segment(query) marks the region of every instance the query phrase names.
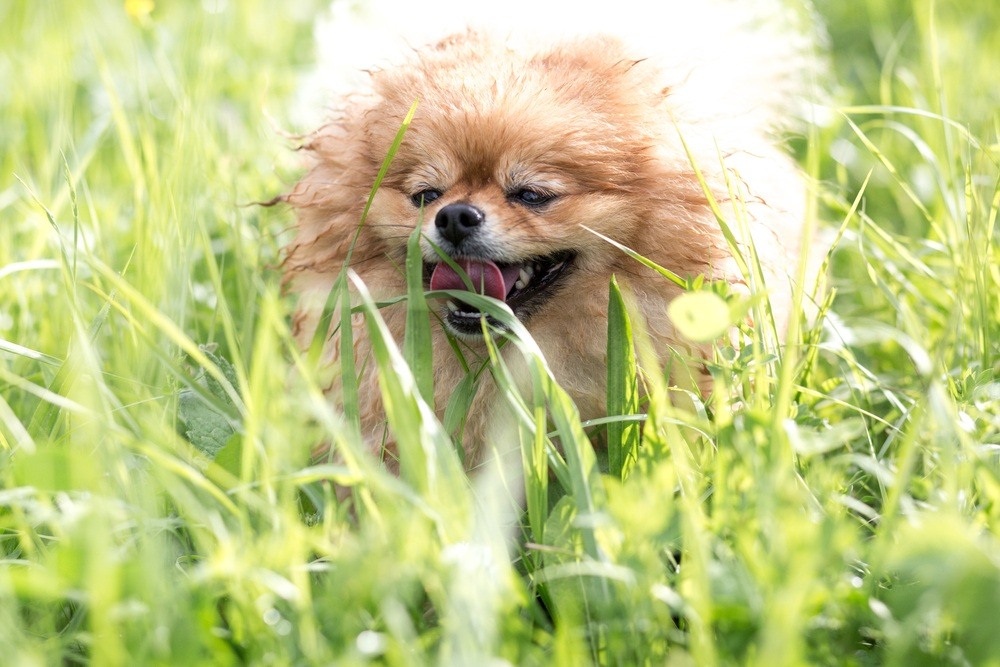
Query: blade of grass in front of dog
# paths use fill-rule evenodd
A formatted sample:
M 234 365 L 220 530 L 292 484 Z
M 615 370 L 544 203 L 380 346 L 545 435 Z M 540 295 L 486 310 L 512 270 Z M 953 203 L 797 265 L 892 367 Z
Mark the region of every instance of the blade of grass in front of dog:
M 577 518 L 585 553 L 594 560 L 603 562 L 608 559 L 596 538 L 595 523 L 598 515 L 603 509 L 605 495 L 592 445 L 581 425 L 577 408 L 568 395 L 555 381 L 551 374 L 534 358 L 528 361 L 531 367 L 536 392 L 545 396 L 553 422 L 560 439 L 560 443 L 569 471 L 572 494 L 577 512 Z
M 370 191 L 340 272 L 337 277 L 322 310 L 307 353 L 307 364 L 313 368 L 318 366 L 331 333 L 331 324 L 338 305 L 340 313 L 340 371 L 342 403 L 348 426 L 356 436 L 360 434 L 357 368 L 355 366 L 353 332 L 351 321 L 352 310 L 347 282 L 347 273 L 354 250 L 374 199 L 410 124 L 417 107 L 415 101 L 403 120 L 380 168 Z
M 306 365 L 311 368 L 317 368 L 321 362 L 323 351 L 329 340 L 337 329 L 331 329 L 333 320 L 338 306 L 342 301 L 340 297 L 341 291 L 345 286 L 344 273 L 340 273 L 332 286 L 317 320 L 317 325 L 306 352 Z
M 441 521 L 442 530 L 463 525 L 455 513 L 464 511 L 464 504 L 461 500 L 464 475 L 446 432 L 420 394 L 415 378 L 389 331 L 364 283 L 352 272 L 350 277 L 365 309 L 365 315 L 374 361 L 377 366 L 385 413 L 398 448 L 401 477 L 417 490 L 441 517 L 448 515 L 452 521 Z
M 456 441 L 461 441 L 462 433 L 475 393 L 476 375 L 470 372 L 466 374 L 454 388 L 445 410 L 442 421 L 445 429 Z
M 528 406 L 514 377 L 500 353 L 492 333 L 487 328 L 484 332 L 484 339 L 489 356 L 487 366 L 501 395 L 514 414 L 521 429 L 531 434 L 532 443 L 541 438 L 545 463 L 559 484 L 568 493 L 572 491 L 571 478 L 567 464 L 546 432 L 545 409 L 545 396 L 538 392 L 532 394 L 532 407 Z M 516 345 L 524 345 L 521 349 L 522 353 L 532 348 L 533 340 L 526 343 L 515 337 L 522 334 L 528 336 L 527 331 L 506 307 L 496 300 L 476 294 L 455 293 L 468 303 L 502 322 L 510 328 Z M 535 472 L 541 470 L 541 466 L 535 466 Z M 525 477 L 530 477 L 535 473 L 530 471 Z M 444 291 L 440 294 L 449 294 L 453 291 Z M 537 434 L 540 427 L 541 437 Z M 543 358 L 537 358 L 544 363 Z
M 464 428 L 474 399 L 477 393 L 479 380 L 483 373 L 489 369 L 491 364 L 488 360 L 481 363 L 474 369 L 470 369 L 457 342 L 450 337 L 452 349 L 465 373 L 462 379 L 452 392 L 445 410 L 443 421 L 446 430 L 459 445 L 462 441 Z M 457 445 L 456 449 L 464 461 L 464 449 Z
M 396 154 L 415 113 L 418 103 L 414 101 L 400 126 L 375 178 L 345 257 L 342 267 L 320 316 L 309 347 L 308 361 L 311 366 L 316 366 L 320 359 L 328 337 L 331 333 L 330 329 L 336 304 L 342 299 L 335 298 L 342 286 L 346 290 L 347 280 L 346 276 L 360 233 L 366 222 L 373 201 Z
M 376 176 L 351 243 L 348 250 L 344 264 L 345 269 L 349 264 L 361 231 L 365 223 L 375 196 L 403 140 L 405 134 L 411 123 L 418 105 L 418 101 L 414 101 L 404 118 L 384 159 Z
M 583 228 L 609 243 L 640 263 L 649 268 L 655 271 L 678 286 L 685 289 L 687 288 L 687 282 L 677 274 L 670 270 L 657 264 L 626 246 L 594 230 L 584 226 Z
M 540 366 L 540 372 L 551 378 L 553 375 L 542 352 L 522 322 L 518 319 L 504 302 L 472 292 L 453 290 L 435 290 L 427 293 L 428 298 L 448 298 L 459 299 L 493 318 L 507 329 L 510 338 L 530 363 Z M 498 353 L 491 360 L 491 366 L 498 383 L 503 383 L 500 388 L 507 391 L 510 398 L 514 399 L 511 405 L 521 423 L 530 425 L 534 423 L 532 411 L 527 408 L 519 393 L 517 386 Z M 556 478 L 565 489 L 570 490 L 572 487 L 567 463 L 550 441 L 547 448 L 548 464 Z
M 352 316 L 349 290 L 345 281 L 338 280 L 331 295 L 331 301 L 336 300 L 340 302 L 339 347 L 340 366 L 339 370 L 342 407 L 347 427 L 350 432 L 349 437 L 361 438 L 360 418 L 360 404 L 358 392 L 358 376 L 354 351 L 354 330 L 352 324 Z
M 424 290 L 423 277 L 423 259 L 420 248 L 420 239 L 423 223 L 423 209 L 422 207 L 418 221 L 408 240 L 406 262 L 407 304 L 406 324 L 403 347 L 404 357 L 414 373 L 420 393 L 429 406 L 434 409 L 433 347 L 431 342 L 430 313 Z
M 581 425 L 577 408 L 567 394 L 538 359 L 529 359 L 535 394 L 544 395 L 552 420 L 559 435 L 559 443 L 566 460 L 571 486 L 572 517 L 570 526 L 579 536 L 582 552 L 579 562 L 581 568 L 578 575 L 583 607 L 609 608 L 615 601 L 614 571 L 620 570 L 598 536 L 608 521 L 606 493 L 592 445 Z M 534 573 L 537 580 L 544 582 L 555 572 L 546 566 Z M 593 641 L 600 643 L 602 638 L 598 635 Z
M 679 126 L 675 123 L 677 134 L 707 203 L 727 244 L 730 254 L 746 284 L 750 286 L 752 296 L 759 295 L 764 298 L 755 298 L 752 307 L 754 325 L 752 339 L 753 355 L 759 363 L 755 363 L 758 386 L 763 386 L 773 365 L 764 361 L 769 355 L 780 361 L 784 350 L 776 343 L 780 337 L 766 291 L 764 276 L 752 235 L 747 226 L 748 217 L 745 203 L 739 188 L 734 186 L 730 170 L 726 167 L 723 153 L 717 149 L 721 171 L 725 181 L 728 197 L 732 201 L 734 214 L 741 225 L 748 250 L 749 262 L 741 247 L 715 196 L 682 133 Z M 754 401 L 766 400 L 765 392 L 753 392 Z
M 614 565 L 598 539 L 598 531 L 604 520 L 606 494 L 601 479 L 592 445 L 581 424 L 576 406 L 555 380 L 537 345 L 523 326 L 502 303 L 479 295 L 470 295 L 469 303 L 504 323 L 508 327 L 512 339 L 526 357 L 532 381 L 532 407 L 529 421 L 522 420 L 522 463 L 524 467 L 529 520 L 534 538 L 541 543 L 548 518 L 548 465 L 553 460 L 551 442 L 545 432 L 547 407 L 555 426 L 565 464 L 550 468 L 567 492 L 574 509 L 573 529 L 579 536 L 587 562 L 585 568 L 596 580 L 596 589 L 585 585 L 582 590 L 592 592 L 597 598 L 594 603 L 602 607 L 610 603 L 614 594 L 609 582 Z M 484 333 L 498 385 L 512 403 L 523 410 L 526 406 L 484 323 Z M 533 571 L 537 582 L 544 582 L 550 573 L 544 568 Z M 530 451 L 524 450 L 530 443 Z
M 723 230 L 730 252 L 735 258 L 738 254 L 747 267 L 744 278 L 750 289 L 752 302 L 749 308 L 754 324 L 751 339 L 755 359 L 760 363 L 756 363 L 758 383 L 764 383 L 770 364 L 762 361 L 769 353 L 773 353 L 776 359 L 781 357 L 781 349 L 778 342 L 781 338 L 767 292 L 768 287 L 754 237 L 750 229 L 751 216 L 748 211 L 744 195 L 735 182 L 740 179 L 740 173 L 731 171 L 726 167 L 724 154 L 716 145 L 718 160 L 725 181 L 728 199 L 731 203 L 734 218 L 744 239 L 746 240 L 744 252 L 736 243 L 735 236 L 727 221 L 719 219 L 718 223 Z M 707 198 L 715 200 L 704 181 L 700 184 Z
M 556 428 L 565 462 L 562 466 L 553 466 L 552 471 L 572 496 L 576 517 L 576 524 L 586 556 L 596 563 L 610 562 L 596 537 L 605 503 L 605 494 L 592 445 L 581 424 L 576 406 L 555 380 L 539 348 L 524 326 L 502 302 L 474 293 L 463 294 L 462 299 L 503 324 L 508 330 L 514 343 L 526 357 L 531 376 L 536 408 L 547 406 Z M 502 360 L 491 337 L 485 339 L 491 352 L 498 388 L 507 395 L 520 420 L 533 435 L 532 444 L 539 442 L 538 428 L 545 415 L 536 409 L 528 411 L 514 381 Z M 548 498 L 542 496 L 543 485 L 536 479 L 545 470 L 536 462 L 541 451 L 534 449 L 525 477 L 537 476 L 525 490 L 532 496 L 535 520 L 539 521 L 545 516 L 543 506 Z M 601 577 L 599 593 L 606 601 L 612 594 L 606 579 Z M 449 296 L 449 291 L 429 292 L 430 297 Z M 554 456 L 546 446 L 546 463 L 551 464 Z M 544 405 L 536 402 L 544 398 Z
M 771 355 L 780 362 L 784 350 L 776 343 L 780 338 L 769 299 L 766 295 L 766 287 L 763 272 L 752 236 L 746 226 L 747 218 L 746 206 L 739 189 L 734 187 L 730 172 L 725 166 L 723 154 L 719 151 L 719 159 L 729 198 L 733 203 L 734 213 L 742 224 L 750 261 L 745 256 L 731 226 L 724 215 L 718 201 L 677 124 L 675 122 L 678 137 L 708 205 L 714 216 L 725 241 L 741 275 L 751 289 L 752 295 L 759 295 L 764 298 L 754 299 L 752 307 L 754 325 L 752 339 L 753 355 L 759 362 Z M 773 364 L 764 362 L 755 364 L 758 385 L 762 387 Z M 763 392 L 753 392 L 754 400 L 764 400 L 767 395 Z
M 542 544 L 544 540 L 544 528 L 548 518 L 548 484 L 549 474 L 546 431 L 546 413 L 543 401 L 538 397 L 533 407 L 535 432 L 529 446 L 522 445 L 522 462 L 525 470 L 526 500 L 529 523 L 535 540 Z
M 438 246 L 429 239 L 428 240 L 433 250 L 438 256 L 441 261 L 452 269 L 460 278 L 468 291 L 473 292 L 478 292 L 481 287 L 480 285 L 478 290 L 465 270 L 460 266 L 455 259 Z
M 638 382 L 631 322 L 626 309 L 624 298 L 615 276 L 611 277 L 608 313 L 607 338 L 607 385 L 606 389 L 607 411 L 609 416 L 627 416 L 636 414 L 638 410 Z M 639 435 L 638 422 L 613 421 L 607 424 L 607 443 L 610 474 L 623 480 L 627 477 L 629 468 L 637 455 Z
M 548 483 L 549 473 L 548 458 L 552 444 L 547 436 L 545 398 L 540 392 L 533 392 L 529 406 L 500 353 L 499 347 L 484 322 L 484 341 L 489 356 L 488 365 L 497 388 L 506 401 L 510 409 L 519 417 L 517 430 L 519 439 L 528 522 L 534 541 L 542 543 L 545 523 L 548 517 Z M 561 477 L 564 487 L 568 489 L 568 477 L 564 472 Z M 559 479 L 559 470 L 566 470 L 557 466 L 554 472 Z
M 731 229 L 722 212 L 720 207 L 692 153 L 678 125 L 675 122 L 675 128 L 689 163 L 704 194 L 708 205 L 720 227 L 726 241 L 730 248 L 741 274 L 749 280 L 750 275 L 749 268 L 739 250 L 739 245 Z

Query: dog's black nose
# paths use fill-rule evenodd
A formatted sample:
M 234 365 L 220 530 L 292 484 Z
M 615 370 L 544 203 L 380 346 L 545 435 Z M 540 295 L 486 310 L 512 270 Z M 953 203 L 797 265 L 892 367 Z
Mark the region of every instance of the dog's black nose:
M 481 210 L 467 203 L 452 203 L 439 210 L 435 218 L 435 225 L 444 238 L 457 246 L 467 237 L 474 233 L 478 227 L 485 221 L 485 215 Z

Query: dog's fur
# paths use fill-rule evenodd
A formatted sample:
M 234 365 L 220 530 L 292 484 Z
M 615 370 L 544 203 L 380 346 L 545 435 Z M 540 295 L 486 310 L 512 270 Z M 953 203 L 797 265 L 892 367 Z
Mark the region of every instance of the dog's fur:
M 372 72 L 369 87 L 348 98 L 337 115 L 309 137 L 304 147 L 313 160 L 312 168 L 285 198 L 298 212 L 298 231 L 285 260 L 286 280 L 299 299 L 294 331 L 304 347 L 312 340 L 327 295 L 344 262 L 374 180 L 407 111 L 418 100 L 417 111 L 360 232 L 351 265 L 377 299 L 404 295 L 405 241 L 422 215 L 424 222 L 423 254 L 430 267 L 439 262 L 433 244 L 455 256 L 513 262 L 565 250 L 576 252 L 575 260 L 548 297 L 517 313 L 539 345 L 559 382 L 571 394 L 584 418 L 601 417 L 605 408 L 606 317 L 609 279 L 614 273 L 632 292 L 654 340 L 662 349 L 683 344 L 665 311 L 680 290 L 584 227 L 609 237 L 682 276 L 701 275 L 730 282 L 738 290 L 747 290 L 691 162 L 695 163 L 724 212 L 744 211 L 750 235 L 739 241 L 756 249 L 780 332 L 790 310 L 791 278 L 798 264 L 806 188 L 793 163 L 771 138 L 783 111 L 774 101 L 787 91 L 784 61 L 751 80 L 705 80 L 695 62 L 672 66 L 669 59 L 649 57 L 613 37 L 597 36 L 512 48 L 507 40 L 468 30 L 418 50 L 407 62 Z M 387 440 L 379 386 L 364 323 L 356 316 L 353 334 L 360 377 L 361 423 L 374 449 Z M 436 404 L 441 411 L 464 373 L 446 339 L 444 302 L 432 301 L 440 315 L 433 324 Z M 495 389 L 488 378 L 481 383 L 463 436 L 469 465 L 477 461 L 496 409 Z M 455 243 L 444 236 L 435 216 L 454 202 L 470 204 L 484 215 L 473 242 Z M 390 331 L 401 342 L 404 333 L 405 303 L 381 310 Z M 326 344 L 323 364 L 337 364 L 339 342 L 335 336 Z M 525 188 L 553 198 L 539 205 L 516 199 Z M 432 190 L 441 194 L 421 211 L 414 198 Z M 483 353 L 483 343 L 466 335 L 461 344 L 469 351 Z M 336 380 L 329 390 L 336 401 Z

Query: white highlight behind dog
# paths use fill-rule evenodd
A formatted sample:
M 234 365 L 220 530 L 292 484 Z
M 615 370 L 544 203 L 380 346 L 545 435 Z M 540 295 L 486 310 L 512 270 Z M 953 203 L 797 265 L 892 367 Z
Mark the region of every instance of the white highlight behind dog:
M 513 49 L 595 34 L 614 35 L 627 45 L 636 59 L 652 59 L 668 77 L 663 83 L 675 88 L 674 103 L 682 112 L 689 105 L 692 116 L 703 118 L 729 117 L 781 126 L 791 111 L 788 100 L 802 101 L 805 80 L 812 71 L 812 45 L 816 42 L 809 5 L 776 0 L 615 0 L 601 3 L 558 0 L 512 0 L 476 3 L 468 0 L 337 0 L 316 24 L 317 66 L 304 82 L 294 121 L 306 130 L 320 123 L 330 108 L 339 106 L 338 99 L 368 87 L 367 71 L 407 61 L 413 51 L 451 34 L 473 28 L 502 36 Z

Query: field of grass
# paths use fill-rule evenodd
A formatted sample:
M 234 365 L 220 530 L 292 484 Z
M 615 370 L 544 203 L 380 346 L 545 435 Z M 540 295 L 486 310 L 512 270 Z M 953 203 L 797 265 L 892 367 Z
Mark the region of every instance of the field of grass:
M 537 391 L 521 398 L 522 429 L 497 449 L 522 448 L 514 465 L 466 478 L 449 437 L 421 405 L 423 378 L 404 363 L 426 353 L 418 344 L 380 349 L 391 417 L 406 461 L 401 479 L 388 476 L 360 450 L 351 417 L 331 409 L 289 335 L 289 304 L 276 267 L 292 221 L 289 210 L 254 206 L 294 183 L 299 161 L 278 129 L 294 127 L 295 90 L 313 58 L 312 23 L 325 1 L 67 2 L 0 0 L 0 421 L 0 663 L 7 665 L 361 665 L 1000 664 L 1000 270 L 996 229 L 1000 197 L 1000 4 L 968 0 L 818 1 L 817 12 L 826 26 L 836 104 L 794 146 L 816 183 L 815 220 L 840 239 L 829 270 L 833 297 L 818 323 L 778 350 L 759 332 L 741 354 L 718 348 L 716 376 L 732 387 L 732 399 L 681 408 L 650 361 L 638 374 L 649 396 L 640 446 L 633 420 L 585 426 L 524 340 Z M 637 380 L 628 344 L 609 362 L 618 404 L 628 404 Z M 333 441 L 344 463 L 310 462 L 310 447 Z M 594 451 L 584 429 L 607 429 L 610 452 Z M 611 317 L 618 342 L 627 341 L 628 308 Z M 338 502 L 331 481 L 351 487 L 353 510 Z M 649 359 L 640 322 L 632 322 L 638 359 Z

